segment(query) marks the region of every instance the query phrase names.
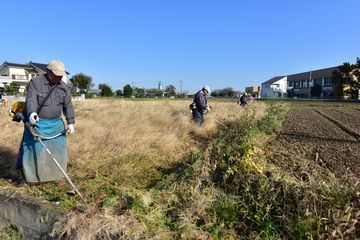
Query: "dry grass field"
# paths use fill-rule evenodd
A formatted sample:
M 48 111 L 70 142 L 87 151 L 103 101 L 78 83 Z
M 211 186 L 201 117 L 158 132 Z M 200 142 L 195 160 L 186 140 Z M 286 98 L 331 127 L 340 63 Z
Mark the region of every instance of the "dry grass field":
M 199 127 L 194 124 L 191 119 L 191 114 L 188 107 L 192 100 L 164 101 L 127 101 L 119 99 L 100 99 L 74 102 L 76 121 L 75 128 L 77 132 L 73 135 L 68 135 L 68 154 L 69 158 L 68 172 L 72 180 L 81 188 L 99 175 L 108 178 L 108 184 L 116 184 L 122 187 L 130 187 L 143 188 L 160 179 L 163 171 L 171 168 L 181 162 L 185 155 L 198 148 L 198 142 L 193 139 L 197 137 L 210 135 L 218 129 L 223 127 L 216 120 L 224 124 L 242 116 L 245 110 L 235 103 L 237 101 L 229 102 L 210 102 L 213 109 L 203 126 Z M 12 121 L 6 112 L 1 112 L 0 119 L 2 136 L 0 140 L 1 164 L 2 168 L 7 170 L 1 172 L 1 176 L 7 178 L 16 178 L 17 174 L 14 169 L 17 153 L 23 130 L 23 124 Z M 265 109 L 265 104 L 257 103 L 249 107 L 256 110 L 257 117 L 263 114 Z M 98 191 L 97 186 L 92 191 Z
M 194 124 L 188 107 L 192 100 L 157 100 L 153 101 L 112 99 L 95 99 L 74 102 L 76 116 L 75 135 L 68 135 L 68 174 L 88 202 L 84 205 L 77 196 L 67 196 L 63 190 L 52 184 L 19 187 L 8 179 L 14 180 L 18 177 L 14 167 L 24 124 L 12 122 L 6 114 L 0 114 L 2 137 L 0 141 L 0 186 L 58 203 L 68 214 L 55 225 L 53 235 L 63 239 L 250 239 L 355 239 L 360 235 L 359 220 L 360 214 L 358 169 L 358 105 L 325 103 L 299 102 L 294 103 L 276 102 L 255 102 L 245 109 L 237 105 L 236 101 L 208 100 L 213 109 L 206 117 L 205 123 L 200 127 Z M 337 154 L 345 149 L 347 154 Z
M 105 201 L 109 189 L 117 189 L 121 191 L 131 191 L 145 189 L 156 184 L 165 175 L 176 169 L 188 155 L 204 147 L 209 137 L 230 122 L 240 118 L 247 112 L 252 112 L 254 118 L 260 118 L 265 114 L 266 104 L 260 103 L 254 103 L 246 109 L 240 107 L 235 101 L 208 101 L 214 110 L 206 118 L 206 122 L 200 127 L 193 123 L 189 106 L 191 100 L 128 101 L 120 99 L 95 99 L 74 102 L 76 121 L 74 135 L 68 135 L 68 174 L 77 187 L 90 204 Z M 81 202 L 77 197 L 67 197 L 55 186 L 47 184 L 21 187 L 15 186 L 3 179 L 10 179 L 15 182 L 19 177 L 18 173 L 15 169 L 16 158 L 24 127 L 23 123 L 13 122 L 4 109 L 0 115 L 1 130 L 0 149 L 1 185 L 14 188 L 19 192 L 49 199 L 59 199 L 66 208 L 76 205 L 75 199 Z M 97 220 L 88 228 L 93 228 L 93 234 L 103 224 L 101 220 Z M 90 223 L 91 219 L 82 219 L 85 225 Z

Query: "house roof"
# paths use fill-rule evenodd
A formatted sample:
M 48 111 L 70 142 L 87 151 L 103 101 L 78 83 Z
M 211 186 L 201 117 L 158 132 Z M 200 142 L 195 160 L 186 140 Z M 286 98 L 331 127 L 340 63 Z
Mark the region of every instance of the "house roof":
M 9 67 L 22 68 L 30 72 L 36 72 L 42 74 L 47 72 L 47 64 L 32 62 L 31 60 L 29 63 L 25 64 L 12 63 L 5 61 L 1 66 L 0 64 L 0 69 L 4 67 Z M 69 76 L 70 73 L 66 71 L 66 72 Z
M 30 65 L 39 69 L 40 69 L 45 72 L 47 71 L 47 64 L 33 62 L 31 61 L 27 64 Z
M 296 74 L 288 75 L 287 78 L 288 82 L 290 82 L 302 80 L 306 80 L 310 78 L 310 72 L 311 74 L 311 78 L 313 79 L 327 77 L 331 77 L 333 71 L 337 70 L 338 66 L 334 66 L 336 67 L 332 67 L 321 69 L 310 71 L 305 72 Z
M 27 64 L 25 64 L 11 63 L 6 61 L 0 66 L 1 67 L 5 66 L 12 67 L 21 68 L 28 69 L 32 69 L 32 67 Z
M 32 62 L 31 60 L 28 64 L 45 72 L 47 72 L 47 64 Z M 67 70 L 66 72 L 68 76 L 70 74 Z
M 276 82 L 285 77 L 286 76 L 276 76 L 278 77 L 274 77 L 269 80 L 268 80 L 265 82 L 261 84 L 271 84 Z

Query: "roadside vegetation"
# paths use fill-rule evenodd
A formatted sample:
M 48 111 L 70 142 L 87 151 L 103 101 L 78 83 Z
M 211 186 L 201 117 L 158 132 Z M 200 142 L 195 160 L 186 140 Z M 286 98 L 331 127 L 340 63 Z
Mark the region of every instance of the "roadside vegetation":
M 353 204 L 358 197 L 359 186 L 345 186 L 335 178 L 319 179 L 312 181 L 296 178 L 289 172 L 283 171 L 281 167 L 267 161 L 267 157 L 270 153 L 267 146 L 282 125 L 291 104 L 273 102 L 269 103 L 257 102 L 244 109 L 233 103 L 218 101 L 210 102 L 214 109 L 207 118 L 205 126 L 197 127 L 191 121 L 188 106 L 191 101 L 133 101 L 111 100 L 89 100 L 75 103 L 77 116 L 75 135 L 69 136 L 69 175 L 89 203 L 84 206 L 77 197 L 70 197 L 52 184 L 26 187 L 23 191 L 31 195 L 45 198 L 58 203 L 68 214 L 56 224 L 53 234 L 61 238 L 90 239 L 100 238 L 109 239 L 126 238 L 135 239 L 143 238 L 168 239 L 304 239 L 355 238 L 359 208 Z M 15 134 L 3 148 L 15 150 L 21 136 L 21 127 L 12 122 L 4 134 Z
M 16 227 L 17 226 L 11 226 L 1 229 L 0 230 L 0 239 L 5 240 L 22 240 L 23 238 L 19 232 L 18 231 Z

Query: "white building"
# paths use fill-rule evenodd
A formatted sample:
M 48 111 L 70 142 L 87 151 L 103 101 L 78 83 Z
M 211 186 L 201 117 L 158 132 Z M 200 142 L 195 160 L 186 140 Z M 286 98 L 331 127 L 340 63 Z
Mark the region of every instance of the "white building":
M 5 61 L 0 67 L 0 90 L 4 90 L 5 86 L 12 83 L 16 83 L 20 85 L 19 92 L 22 93 L 24 92 L 28 83 L 32 77 L 46 73 L 47 64 L 37 63 L 30 61 L 29 63 L 25 64 L 12 63 Z M 67 76 L 64 76 L 62 80 L 67 83 Z
M 285 97 L 287 92 L 287 77 L 285 76 L 277 76 L 279 77 L 275 77 L 261 84 L 261 98 L 276 98 Z

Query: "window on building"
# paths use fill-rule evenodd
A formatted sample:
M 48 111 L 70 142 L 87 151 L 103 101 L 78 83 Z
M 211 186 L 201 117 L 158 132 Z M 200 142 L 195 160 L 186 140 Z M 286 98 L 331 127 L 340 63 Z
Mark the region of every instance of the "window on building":
M 294 84 L 294 88 L 300 88 L 300 81 L 295 81 Z
M 306 88 L 308 86 L 307 81 L 308 80 L 302 80 L 301 82 L 301 86 L 302 88 Z
M 322 79 L 320 78 L 316 78 L 318 79 L 314 79 L 314 87 L 316 85 L 321 86 L 322 84 Z
M 324 86 L 332 86 L 332 78 L 330 77 L 325 77 L 324 84 Z
M 293 82 L 288 82 L 288 87 L 293 87 Z
M 27 80 L 27 76 L 26 75 L 12 74 L 12 79 L 21 80 Z

